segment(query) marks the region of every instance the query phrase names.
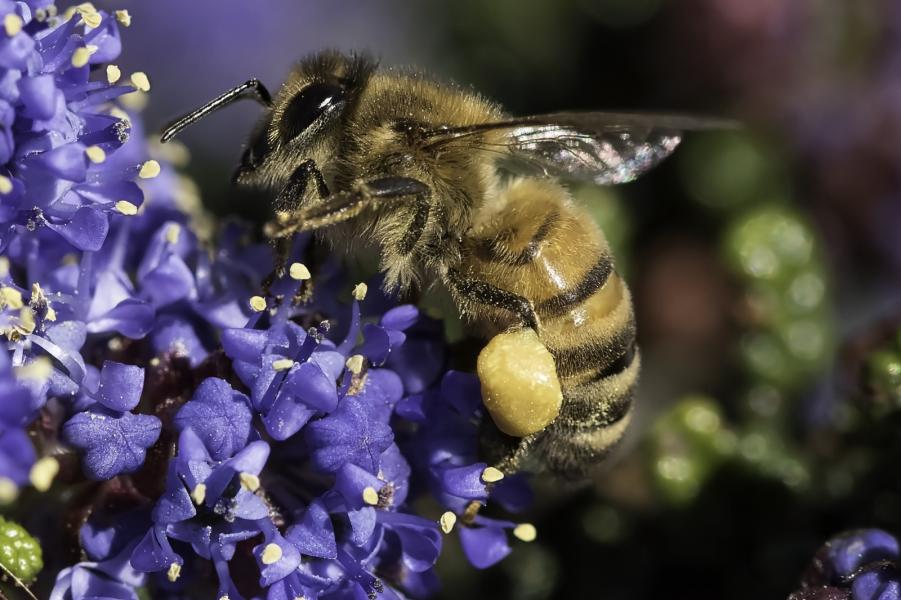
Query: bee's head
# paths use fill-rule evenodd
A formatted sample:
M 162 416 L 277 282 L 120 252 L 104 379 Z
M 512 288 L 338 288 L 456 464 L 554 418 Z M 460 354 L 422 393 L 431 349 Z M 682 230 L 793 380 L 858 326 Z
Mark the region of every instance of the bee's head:
M 336 153 L 342 124 L 375 67 L 375 63 L 367 57 L 358 55 L 346 56 L 330 50 L 313 56 L 299 63 L 273 99 L 263 85 L 254 79 L 233 89 L 172 124 L 163 134 L 163 141 L 167 141 L 187 126 L 213 111 L 241 98 L 251 97 L 260 101 L 266 109 L 250 137 L 234 176 L 236 182 L 243 185 L 277 187 L 284 184 L 295 168 L 305 160 L 312 158 L 322 167 L 330 164 Z

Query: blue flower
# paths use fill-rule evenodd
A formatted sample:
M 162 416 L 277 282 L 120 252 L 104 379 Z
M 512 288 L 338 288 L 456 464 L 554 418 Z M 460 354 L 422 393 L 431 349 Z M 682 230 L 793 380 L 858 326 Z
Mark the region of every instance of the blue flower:
M 205 379 L 195 392 L 192 400 L 181 408 L 175 418 L 175 425 L 180 430 L 190 428 L 200 437 L 213 460 L 224 460 L 232 456 L 247 445 L 251 438 L 252 429 L 251 425 L 252 417 L 248 398 L 243 394 L 234 390 L 226 381 L 216 378 Z

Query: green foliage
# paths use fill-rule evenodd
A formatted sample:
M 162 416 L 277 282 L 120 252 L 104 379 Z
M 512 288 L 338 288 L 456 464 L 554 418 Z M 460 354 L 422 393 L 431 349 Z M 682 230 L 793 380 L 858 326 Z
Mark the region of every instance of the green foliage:
M 0 564 L 13 575 L 24 583 L 29 583 L 34 580 L 43 567 L 42 551 L 39 542 L 33 537 L 19 524 L 0 517 Z

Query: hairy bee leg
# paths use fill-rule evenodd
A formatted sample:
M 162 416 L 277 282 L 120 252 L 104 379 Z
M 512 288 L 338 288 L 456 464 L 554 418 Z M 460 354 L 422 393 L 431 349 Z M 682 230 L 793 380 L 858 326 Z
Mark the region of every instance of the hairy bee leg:
M 309 184 L 310 178 L 315 181 L 320 198 L 325 198 L 329 196 L 330 192 L 321 171 L 318 167 L 313 159 L 307 159 L 298 166 L 293 172 L 288 182 L 282 189 L 278 195 L 277 200 L 278 206 L 282 206 L 290 202 L 294 202 L 303 197 Z
M 531 328 L 538 333 L 540 322 L 531 302 L 524 297 L 476 279 L 464 276 L 457 271 L 452 269 L 448 272 L 447 279 L 454 290 L 466 299 L 478 303 L 505 309 L 519 316 L 524 326 Z
M 275 254 L 275 262 L 273 270 L 262 280 L 263 296 L 271 296 L 271 288 L 275 281 L 284 275 L 291 248 L 291 239 L 287 237 L 279 238 L 272 240 Z
M 421 234 L 430 208 L 428 200 L 431 194 L 430 189 L 427 185 L 415 179 L 403 177 L 386 177 L 365 182 L 358 189 L 348 192 L 339 192 L 331 194 L 322 202 L 307 206 L 295 211 L 281 214 L 270 230 L 272 237 L 284 237 L 296 232 L 308 231 L 336 224 L 354 218 L 367 207 L 389 200 L 411 199 L 419 206 L 413 220 L 413 232 L 405 236 L 403 241 L 409 238 L 414 246 Z

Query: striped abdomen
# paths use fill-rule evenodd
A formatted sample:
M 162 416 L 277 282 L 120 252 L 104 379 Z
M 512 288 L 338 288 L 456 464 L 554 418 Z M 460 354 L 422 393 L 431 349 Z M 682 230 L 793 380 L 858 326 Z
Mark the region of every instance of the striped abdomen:
M 504 191 L 498 205 L 477 214 L 476 225 L 467 241 L 462 272 L 468 276 L 528 298 L 539 318 L 539 337 L 554 356 L 564 395 L 563 409 L 555 421 L 534 440 L 533 450 L 551 471 L 563 474 L 578 475 L 606 454 L 622 436 L 629 420 L 632 397 L 640 365 L 635 344 L 635 323 L 629 291 L 615 271 L 606 239 L 592 217 L 571 203 L 567 191 L 548 180 L 526 179 L 517 181 Z M 463 314 L 484 335 L 491 336 L 519 323 L 518 319 L 508 311 L 478 303 L 462 301 Z

